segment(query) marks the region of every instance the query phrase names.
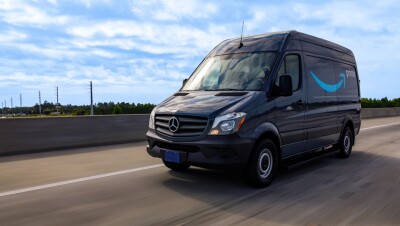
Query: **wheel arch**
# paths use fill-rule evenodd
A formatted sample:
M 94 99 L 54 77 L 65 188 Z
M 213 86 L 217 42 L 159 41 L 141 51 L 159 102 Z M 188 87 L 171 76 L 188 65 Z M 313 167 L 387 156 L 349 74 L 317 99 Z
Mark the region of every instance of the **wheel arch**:
M 254 144 L 253 148 L 251 151 L 253 155 L 254 150 L 258 147 L 259 143 L 266 139 L 268 139 L 272 140 L 275 145 L 277 149 L 278 155 L 278 164 L 281 165 L 282 157 L 281 150 L 282 142 L 280 134 L 278 129 L 273 123 L 268 122 L 261 124 L 260 124 L 252 134 L 252 138 L 256 140 Z
M 350 128 L 352 131 L 352 145 L 354 145 L 355 141 L 355 136 L 354 125 L 352 117 L 349 115 L 347 115 L 343 121 L 343 125 L 341 129 L 339 140 L 340 141 L 343 135 L 345 128 L 350 127 Z

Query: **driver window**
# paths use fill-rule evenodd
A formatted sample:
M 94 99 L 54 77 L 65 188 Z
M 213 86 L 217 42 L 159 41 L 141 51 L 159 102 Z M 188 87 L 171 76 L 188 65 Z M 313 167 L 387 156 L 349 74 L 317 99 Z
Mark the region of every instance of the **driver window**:
M 282 63 L 278 72 L 278 76 L 275 82 L 275 86 L 279 86 L 279 77 L 285 74 L 290 75 L 292 79 L 292 87 L 293 91 L 295 91 L 299 89 L 300 74 L 300 60 L 298 55 L 286 55 L 284 60 Z

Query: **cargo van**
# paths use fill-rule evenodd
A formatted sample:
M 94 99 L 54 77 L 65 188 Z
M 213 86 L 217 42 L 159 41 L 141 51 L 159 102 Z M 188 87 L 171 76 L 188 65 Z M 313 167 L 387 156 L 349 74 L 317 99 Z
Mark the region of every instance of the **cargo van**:
M 355 58 L 351 50 L 334 43 L 296 31 L 270 33 L 226 40 L 213 48 L 188 79 L 184 80 L 180 90 L 154 108 L 150 115 L 149 128 L 146 135 L 148 143 L 147 151 L 151 156 L 161 158 L 165 165 L 172 170 L 187 170 L 190 166 L 209 167 L 241 167 L 249 184 L 258 187 L 265 187 L 271 183 L 279 168 L 289 163 L 293 164 L 332 151 L 342 158 L 349 158 L 361 124 L 360 114 L 361 110 L 359 80 Z

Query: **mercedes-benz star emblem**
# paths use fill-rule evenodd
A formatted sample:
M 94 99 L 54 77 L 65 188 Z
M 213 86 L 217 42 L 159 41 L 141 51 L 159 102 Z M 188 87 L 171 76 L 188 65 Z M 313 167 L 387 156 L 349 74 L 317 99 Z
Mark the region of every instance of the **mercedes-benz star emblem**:
M 176 117 L 172 117 L 169 121 L 168 123 L 169 127 L 169 129 L 170 131 L 175 133 L 179 128 L 179 122 L 177 118 Z

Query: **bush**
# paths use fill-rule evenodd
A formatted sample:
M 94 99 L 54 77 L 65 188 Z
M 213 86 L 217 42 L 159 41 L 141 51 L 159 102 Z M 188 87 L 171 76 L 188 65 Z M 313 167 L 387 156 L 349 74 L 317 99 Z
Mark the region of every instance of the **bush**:
M 112 114 L 123 114 L 122 108 L 121 108 L 118 104 L 114 106 Z

